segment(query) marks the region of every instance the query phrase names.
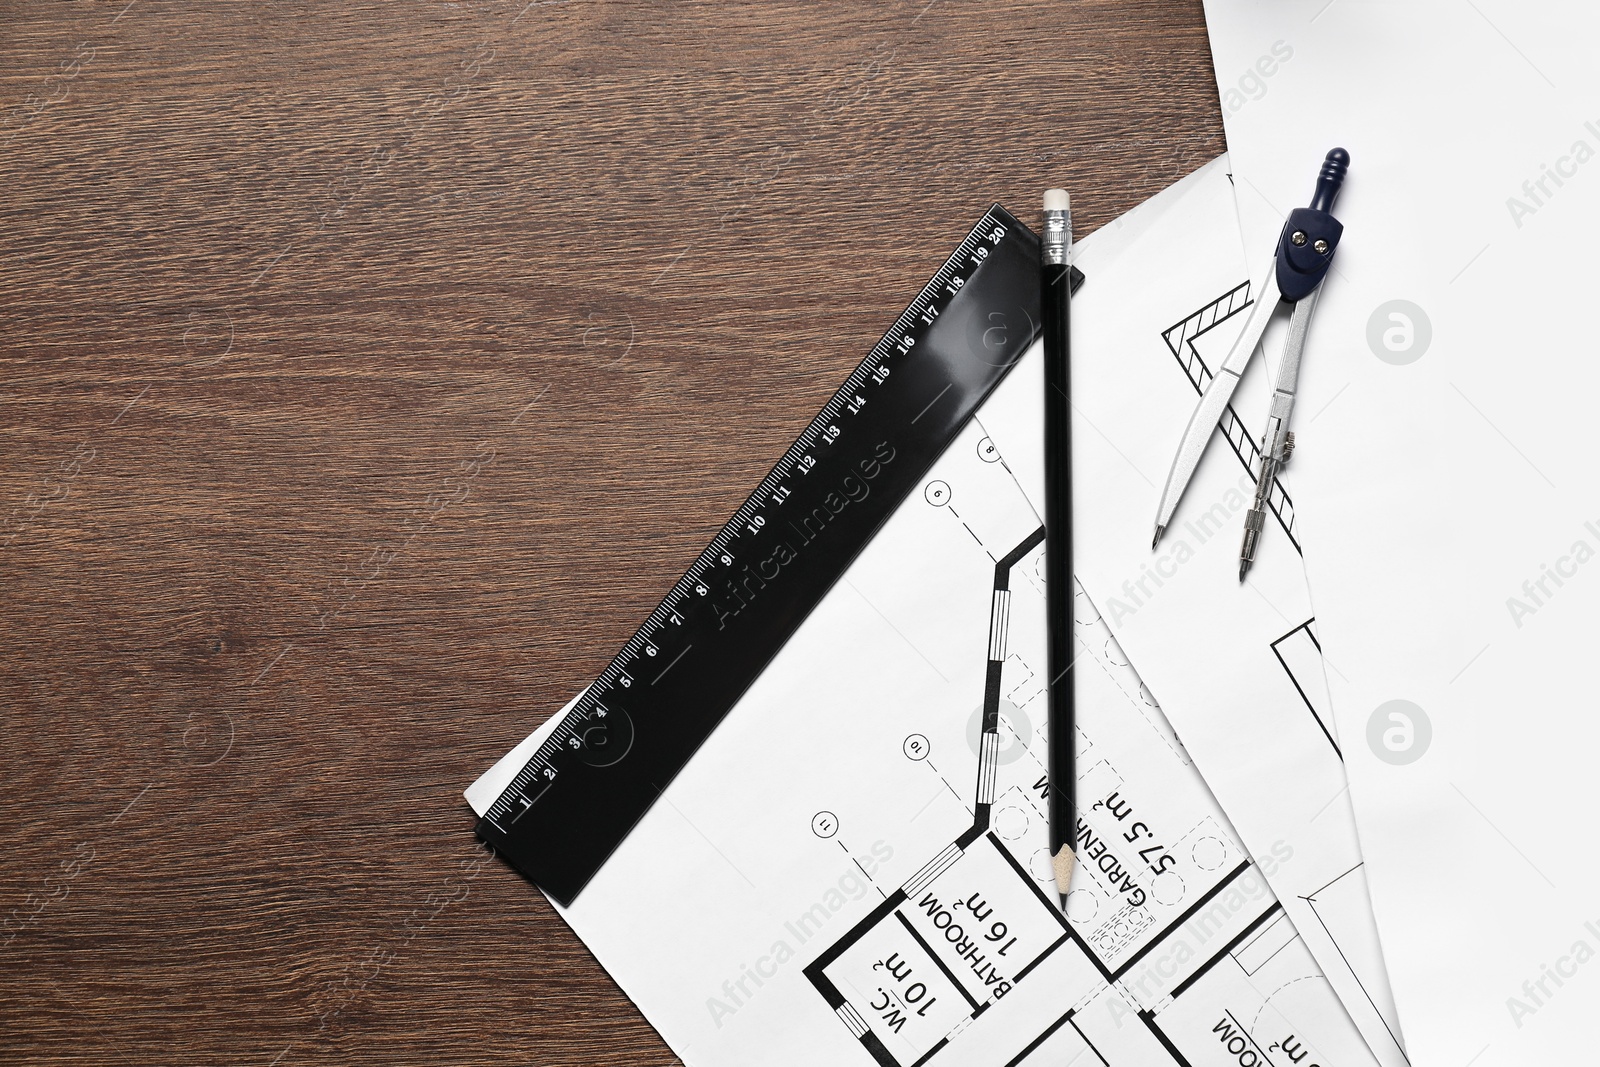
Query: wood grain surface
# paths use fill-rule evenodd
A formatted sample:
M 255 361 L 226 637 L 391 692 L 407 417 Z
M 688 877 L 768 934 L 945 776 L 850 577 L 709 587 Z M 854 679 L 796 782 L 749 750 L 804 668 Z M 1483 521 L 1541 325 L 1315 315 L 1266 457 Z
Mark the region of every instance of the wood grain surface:
M 1082 235 L 1224 150 L 1199 0 L 614 3 L 607 0 L 198 4 L 159 0 L 17 0 L 0 5 L 0 714 L 0 1062 L 66 1064 L 667 1064 L 679 1062 L 539 895 L 475 846 L 461 789 L 598 671 L 992 200 L 1032 220 L 1046 185 L 1070 186 Z

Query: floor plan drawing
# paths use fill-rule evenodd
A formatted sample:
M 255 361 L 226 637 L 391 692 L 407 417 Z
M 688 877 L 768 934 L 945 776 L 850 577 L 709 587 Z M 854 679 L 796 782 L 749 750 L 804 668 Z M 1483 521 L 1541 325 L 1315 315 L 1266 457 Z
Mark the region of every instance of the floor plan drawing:
M 850 929 L 804 966 L 805 977 L 870 1059 L 883 1067 L 986 1063 L 1005 1065 L 1060 1063 L 1085 1055 L 1103 1064 L 1197 1064 L 1239 1059 L 1295 1064 L 1313 1048 L 1323 1064 L 1371 1062 L 1311 957 L 1088 598 L 1079 592 L 1081 800 L 1084 808 L 1075 836 L 1081 864 L 1065 913 L 1054 900 L 1045 839 L 1045 783 L 1038 729 L 1023 750 L 1012 720 L 1043 721 L 1043 686 L 1032 683 L 1043 591 L 1039 577 L 1043 527 L 1004 549 L 978 545 L 996 560 L 986 649 L 984 679 L 976 768 L 968 786 L 972 821 Z M 945 500 L 952 491 L 941 481 L 924 497 Z M 924 759 L 926 739 L 919 733 L 914 755 Z M 1002 764 L 1001 751 L 1023 753 Z

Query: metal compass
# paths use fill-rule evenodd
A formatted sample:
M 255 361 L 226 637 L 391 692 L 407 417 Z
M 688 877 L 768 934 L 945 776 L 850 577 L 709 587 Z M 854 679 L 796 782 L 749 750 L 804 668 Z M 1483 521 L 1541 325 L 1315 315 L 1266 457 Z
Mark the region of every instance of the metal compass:
M 1261 444 L 1261 463 L 1253 505 L 1246 515 L 1240 558 L 1240 582 L 1245 579 L 1265 524 L 1268 498 L 1276 475 L 1294 449 L 1294 435 L 1288 428 L 1307 334 L 1322 282 L 1331 262 L 1344 227 L 1330 212 L 1348 170 L 1349 154 L 1340 147 L 1326 154 L 1310 207 L 1292 210 L 1283 228 L 1273 258 L 1243 331 L 1204 391 L 1186 427 L 1160 498 L 1152 549 L 1158 544 L 1244 371 L 1273 317 L 1280 312 L 1289 314 L 1289 328 Z

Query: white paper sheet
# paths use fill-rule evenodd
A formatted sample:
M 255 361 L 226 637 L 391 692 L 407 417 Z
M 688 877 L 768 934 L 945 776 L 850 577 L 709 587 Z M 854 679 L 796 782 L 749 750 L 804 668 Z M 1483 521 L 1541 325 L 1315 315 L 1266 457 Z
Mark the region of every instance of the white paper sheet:
M 1089 279 L 1073 311 L 1075 564 L 1078 579 L 1103 612 L 1244 839 L 1257 851 L 1278 847 L 1294 856 L 1268 879 L 1382 1063 L 1405 1063 L 1364 877 L 1300 554 L 1293 502 L 1280 488 L 1271 499 L 1276 513 L 1245 586 L 1237 581 L 1239 543 L 1258 468 L 1254 443 L 1264 425 L 1270 381 L 1259 359 L 1251 365 L 1158 551 L 1149 545 L 1159 489 L 1201 387 L 1231 347 L 1252 305 L 1225 159 L 1219 159 L 1085 242 L 1073 259 Z M 1002 384 L 979 417 L 1030 485 L 1042 484 L 1041 453 L 1012 445 L 1036 437 L 1042 417 L 1034 371 L 1026 366 Z
M 1363 1065 L 1375 1062 L 1266 880 L 1304 861 L 1286 841 L 1250 855 L 1088 599 L 1080 594 L 1080 864 L 1064 923 L 1053 901 L 1044 812 L 1044 609 L 1039 520 L 1028 500 L 1032 476 L 987 434 L 1004 413 L 985 407 L 881 531 L 564 916 L 679 1055 L 692 1065 L 808 1064 L 1003 1065 L 1097 1062 L 1123 1067 L 1239 1062 Z M 506 760 L 468 793 L 480 811 L 506 777 Z M 1043 437 L 1012 428 L 1017 449 L 1037 455 Z M 1015 375 L 1039 373 L 1037 351 Z M 992 663 L 999 665 L 999 690 L 987 689 Z
M 1600 229 L 1600 70 L 1593 58 L 1600 8 L 1575 2 L 1303 0 L 1206 0 L 1206 10 L 1246 239 L 1252 249 L 1270 249 L 1284 212 L 1307 201 L 1322 153 L 1337 144 L 1352 152 L 1350 175 L 1336 210 L 1347 230 L 1311 329 L 1295 423 L 1299 444 L 1289 474 L 1307 535 L 1309 576 L 1375 909 L 1410 1052 L 1416 1064 L 1492 1066 L 1587 1061 L 1594 1041 L 1593 1007 L 1600 992 L 1599 858 L 1586 842 L 1598 795 L 1592 769 L 1600 725 L 1586 706 L 1600 575 L 1588 566 L 1600 548 L 1600 498 L 1587 443 L 1600 366 L 1591 356 L 1594 273 L 1588 251 Z

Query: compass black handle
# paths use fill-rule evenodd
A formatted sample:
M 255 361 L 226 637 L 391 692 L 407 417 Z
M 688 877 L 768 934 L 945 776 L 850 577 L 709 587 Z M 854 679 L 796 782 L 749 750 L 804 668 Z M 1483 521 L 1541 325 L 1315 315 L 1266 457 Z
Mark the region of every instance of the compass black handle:
M 1311 206 L 1292 210 L 1280 234 L 1275 273 L 1281 298 L 1293 302 L 1304 298 L 1317 288 L 1329 268 L 1344 227 L 1330 212 L 1348 171 L 1350 156 L 1346 150 L 1337 147 L 1325 155 Z
M 1320 173 L 1310 207 L 1313 210 L 1331 213 L 1335 199 L 1342 186 L 1347 173 L 1350 161 L 1350 154 L 1342 148 L 1334 148 L 1327 153 Z

